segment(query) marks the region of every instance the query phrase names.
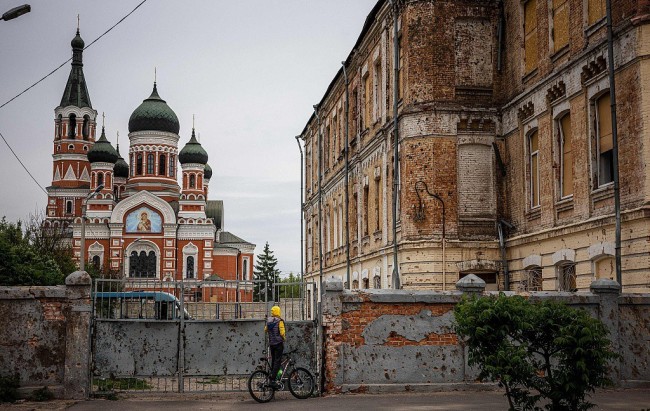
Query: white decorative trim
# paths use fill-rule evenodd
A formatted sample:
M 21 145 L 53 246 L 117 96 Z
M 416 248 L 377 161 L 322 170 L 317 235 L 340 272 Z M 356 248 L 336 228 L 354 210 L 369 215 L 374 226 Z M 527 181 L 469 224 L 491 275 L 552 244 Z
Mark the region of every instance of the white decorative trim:
M 524 269 L 527 269 L 531 267 L 536 266 L 542 267 L 542 257 L 539 255 L 530 255 L 525 258 L 524 258 L 522 263 Z
M 192 256 L 194 259 L 194 274 L 193 279 L 199 279 L 198 270 L 198 254 L 199 248 L 191 242 L 186 245 L 182 248 L 183 260 L 183 278 L 187 279 L 187 257 Z
M 352 280 L 357 280 L 359 277 L 359 273 L 356 271 L 355 270 L 352 274 Z
M 99 243 L 99 242 L 96 241 L 88 247 L 88 251 L 87 256 L 88 261 L 91 261 L 94 256 L 98 256 L 100 260 L 100 267 L 102 267 L 104 262 L 104 246 Z
M 111 223 L 122 224 L 126 213 L 132 209 L 142 204 L 146 204 L 148 206 L 153 208 L 162 214 L 164 224 L 176 224 L 176 217 L 173 208 L 165 201 L 147 191 L 140 191 L 123 200 L 116 205 L 111 217 Z
M 137 145 L 148 144 L 158 145 L 162 144 L 171 146 L 175 148 L 177 147 L 180 136 L 174 133 L 159 131 L 138 131 L 129 133 L 130 147 Z
M 78 161 L 87 162 L 88 160 L 87 155 L 85 154 L 66 153 L 63 153 L 59 154 L 54 154 L 52 155 L 53 159 L 53 161 L 62 161 L 66 160 L 73 161 Z
M 184 225 L 179 224 L 177 232 L 177 240 L 198 240 L 213 239 L 215 234 L 216 229 L 214 225 L 210 224 L 200 225 Z
M 79 118 L 83 118 L 84 115 L 88 115 L 93 123 L 96 121 L 97 111 L 91 108 L 87 107 L 80 108 L 75 106 L 68 106 L 64 107 L 58 106 L 55 110 L 55 118 L 60 114 L 64 119 L 69 117 L 70 114 L 75 114 Z
M 556 252 L 552 255 L 552 261 L 553 265 L 557 265 L 560 263 L 568 261 L 573 262 L 575 262 L 575 250 L 571 249 L 563 249 Z
M 601 242 L 591 245 L 588 249 L 589 259 L 593 261 L 599 259 L 603 257 L 608 257 L 615 256 L 615 244 L 610 242 Z

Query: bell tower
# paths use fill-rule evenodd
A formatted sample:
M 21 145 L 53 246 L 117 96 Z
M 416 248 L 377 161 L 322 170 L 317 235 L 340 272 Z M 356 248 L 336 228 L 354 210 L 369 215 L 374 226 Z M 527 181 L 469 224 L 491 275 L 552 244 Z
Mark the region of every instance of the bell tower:
M 73 55 L 69 77 L 59 106 L 55 108 L 52 183 L 47 189 L 48 193 L 47 218 L 52 222 L 57 220 L 66 225 L 75 217 L 81 215 L 81 200 L 87 195 L 90 188 L 90 164 L 86 155 L 94 146 L 97 113 L 92 107 L 83 71 L 82 55 L 85 44 L 77 28 L 76 35 L 71 43 Z

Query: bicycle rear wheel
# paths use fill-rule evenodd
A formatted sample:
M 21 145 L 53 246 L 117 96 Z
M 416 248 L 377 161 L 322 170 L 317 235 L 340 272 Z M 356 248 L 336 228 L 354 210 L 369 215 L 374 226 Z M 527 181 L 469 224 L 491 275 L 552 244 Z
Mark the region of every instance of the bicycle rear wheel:
M 275 390 L 269 385 L 269 377 L 267 372 L 260 370 L 255 370 L 250 376 L 248 380 L 248 389 L 250 394 L 254 400 L 261 403 L 265 403 L 270 401 L 274 398 Z
M 293 396 L 299 399 L 305 399 L 310 397 L 313 393 L 315 387 L 315 383 L 314 379 L 312 375 L 308 370 L 304 368 L 298 367 L 293 370 L 289 376 L 289 389 Z

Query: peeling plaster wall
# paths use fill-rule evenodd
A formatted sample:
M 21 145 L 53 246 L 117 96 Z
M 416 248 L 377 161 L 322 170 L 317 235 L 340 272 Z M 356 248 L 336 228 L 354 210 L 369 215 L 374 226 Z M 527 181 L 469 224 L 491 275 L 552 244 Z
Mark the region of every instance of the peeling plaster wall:
M 463 293 L 459 291 L 448 292 L 389 290 L 342 291 L 326 284 L 327 291 L 323 303 L 323 321 L 325 337 L 325 388 L 330 392 L 360 391 L 411 390 L 426 386 L 430 389 L 448 389 L 470 384 L 475 388 L 482 387 L 477 382 L 478 372 L 467 365 L 466 350 L 459 342 L 454 330 L 453 307 L 461 300 Z M 621 352 L 621 360 L 614 365 L 612 379 L 625 387 L 650 383 L 650 295 L 629 294 L 619 295 L 608 290 L 602 291 L 594 290 L 588 293 L 544 292 L 530 293 L 531 300 L 554 299 L 584 310 L 601 319 L 610 332 L 614 350 Z

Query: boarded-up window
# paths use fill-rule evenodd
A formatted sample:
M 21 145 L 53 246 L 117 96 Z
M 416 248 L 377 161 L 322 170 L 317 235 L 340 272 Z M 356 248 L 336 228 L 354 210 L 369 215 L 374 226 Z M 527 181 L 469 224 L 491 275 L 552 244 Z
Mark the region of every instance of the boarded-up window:
M 606 13 L 606 0 L 588 0 L 588 24 L 591 25 L 595 23 L 604 17 Z
M 528 138 L 529 148 L 529 156 L 530 178 L 529 180 L 530 184 L 529 188 L 530 192 L 530 204 L 531 208 L 538 207 L 540 204 L 540 195 L 539 172 L 539 147 L 538 134 L 537 130 L 530 134 Z
M 493 79 L 493 44 L 494 36 L 492 32 L 493 29 L 488 19 L 458 19 L 455 24 L 455 60 L 456 86 L 462 86 L 469 87 L 473 86 L 480 87 L 492 87 Z
M 374 88 L 373 97 L 374 99 L 373 104 L 374 108 L 373 113 L 374 113 L 373 120 L 374 121 L 378 120 L 381 115 L 381 103 L 380 99 L 381 81 L 381 63 L 378 59 L 374 64 L 373 73 L 373 78 Z
M 552 34 L 554 47 L 554 51 L 558 51 L 568 44 L 569 38 L 569 0 L 553 0 L 552 8 L 553 18 L 553 23 Z
M 492 146 L 485 144 L 460 144 L 458 148 L 458 176 L 459 216 L 464 219 L 479 218 L 489 218 L 496 215 L 496 199 L 493 164 L 494 155 Z M 448 158 L 440 161 L 449 161 Z
M 364 102 L 364 124 L 365 128 L 369 128 L 372 123 L 371 116 L 372 112 L 371 91 L 371 80 L 369 75 L 366 75 L 364 82 L 364 89 L 365 87 L 364 94 L 365 97 Z
M 596 100 L 596 108 L 595 112 L 596 116 L 596 137 L 598 157 L 598 186 L 613 182 L 613 147 L 612 134 L 611 111 L 610 95 L 607 93 Z
M 404 85 L 403 80 L 403 65 L 402 36 L 400 35 L 398 39 L 398 94 L 398 98 L 401 100 L 403 97 L 403 89 Z
M 370 212 L 369 203 L 369 187 L 366 185 L 363 190 L 363 231 L 364 236 L 369 235 L 369 216 Z
M 563 198 L 573 194 L 573 164 L 572 145 L 571 118 L 569 114 L 567 114 L 558 121 L 558 127 L 560 143 L 561 167 L 560 186 L 561 184 L 561 197 Z
M 615 262 L 614 258 L 605 258 L 598 260 L 595 264 L 595 269 L 596 279 L 614 279 L 615 273 Z
M 524 34 L 525 42 L 524 46 L 525 50 L 525 72 L 528 73 L 537 67 L 537 23 L 536 0 L 528 0 L 524 6 Z

